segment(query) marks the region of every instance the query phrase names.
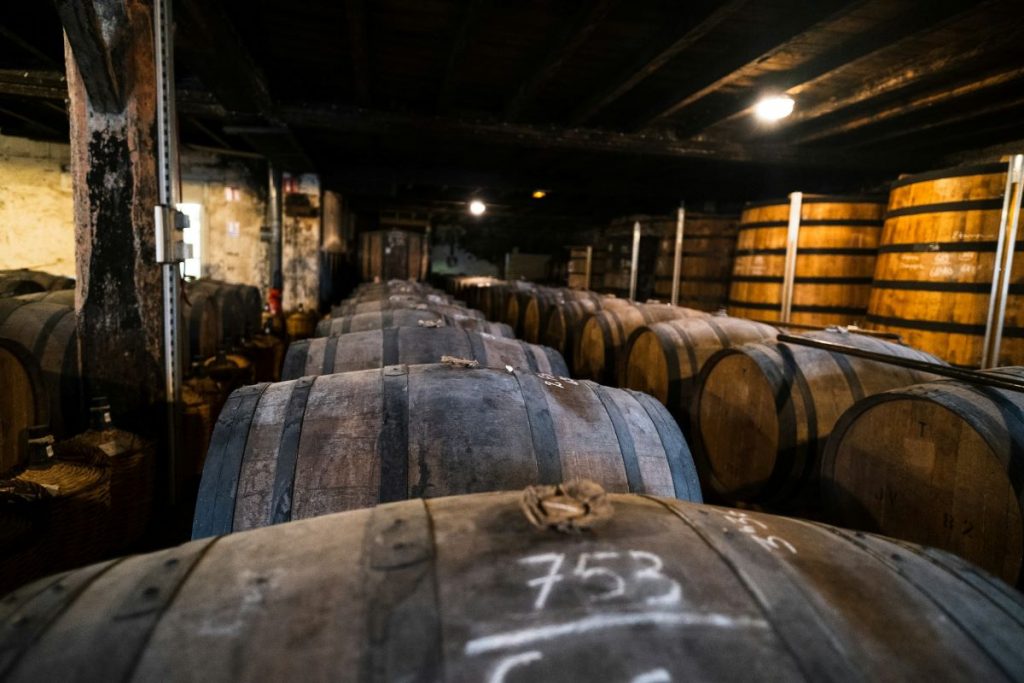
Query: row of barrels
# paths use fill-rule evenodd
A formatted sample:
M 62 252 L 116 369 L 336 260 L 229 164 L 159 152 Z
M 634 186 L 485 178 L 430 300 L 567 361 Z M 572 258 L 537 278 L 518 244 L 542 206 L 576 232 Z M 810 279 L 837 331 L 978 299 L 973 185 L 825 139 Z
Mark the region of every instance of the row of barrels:
M 1024 556 L 1024 507 L 1018 494 L 1024 486 L 1019 438 L 1024 432 L 1024 400 L 1014 391 L 942 379 L 931 373 L 775 340 L 786 328 L 724 315 L 711 315 L 661 304 L 636 304 L 612 298 L 613 305 L 589 313 L 577 323 L 574 374 L 649 394 L 667 407 L 683 431 L 693 451 L 706 497 L 720 502 L 817 515 L 844 526 L 874 531 L 951 550 L 1015 583 L 1021 579 Z M 803 335 L 892 357 L 927 362 L 940 369 L 945 363 L 934 356 L 868 331 L 824 330 Z M 997 372 L 1016 374 L 1024 370 L 1005 367 Z
M 739 677 L 768 666 L 775 677 L 791 679 L 950 676 L 1020 679 L 1024 661 L 1017 643 L 1024 634 L 1024 601 L 1004 584 L 947 554 L 799 520 L 702 505 L 685 441 L 663 406 L 645 394 L 518 367 L 489 368 L 460 357 L 441 363 L 384 365 L 384 353 L 411 353 L 401 341 L 410 332 L 519 344 L 455 325 L 416 325 L 335 334 L 336 347 L 368 347 L 364 368 L 246 387 L 234 393 L 221 415 L 202 481 L 192 544 L 93 566 L 28 585 L 0 601 L 0 629 L 6 644 L 0 675 L 13 681 L 85 675 L 89 678 L 251 680 L 292 676 L 386 680 L 662 680 Z M 382 310 L 427 304 L 391 301 Z M 527 487 L 523 494 L 494 492 Z

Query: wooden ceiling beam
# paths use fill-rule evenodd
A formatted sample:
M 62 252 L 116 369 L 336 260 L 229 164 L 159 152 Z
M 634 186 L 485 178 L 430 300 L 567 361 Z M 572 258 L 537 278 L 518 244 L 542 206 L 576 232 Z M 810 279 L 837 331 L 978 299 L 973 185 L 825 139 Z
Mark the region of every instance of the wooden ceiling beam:
M 786 92 L 850 65 L 862 62 L 894 48 L 949 20 L 951 15 L 964 6 L 962 0 L 946 0 L 939 2 L 930 2 L 928 7 L 916 5 L 879 25 L 873 25 L 842 43 L 834 46 L 793 69 L 765 74 L 744 90 L 743 94 L 726 96 L 718 91 L 738 80 L 745 68 L 756 66 L 760 59 L 754 61 L 680 102 L 675 114 L 691 112 L 684 120 L 672 122 L 678 135 L 695 135 L 715 125 L 750 113 L 758 96 L 765 92 Z M 841 21 L 856 7 L 852 6 L 835 17 L 825 20 L 802 35 L 826 29 L 837 20 Z M 774 52 L 779 52 L 790 47 L 792 41 L 778 47 Z M 708 95 L 718 95 L 720 99 L 707 104 Z M 699 103 L 707 108 L 699 112 L 694 105 Z
M 875 155 L 864 157 L 856 154 L 799 150 L 791 146 L 767 145 L 747 145 L 725 140 L 680 140 L 672 136 L 657 134 L 619 133 L 605 130 L 457 119 L 444 117 L 425 117 L 391 112 L 339 107 L 330 108 L 288 107 L 281 110 L 282 120 L 296 130 L 305 129 L 388 137 L 407 136 L 422 139 L 454 139 L 499 147 L 568 150 L 678 158 L 801 166 L 831 166 L 841 168 L 877 168 L 884 160 Z
M 345 7 L 352 71 L 354 98 L 358 106 L 367 106 L 370 101 L 369 49 L 366 23 L 365 0 L 345 0 Z
M 112 0 L 92 0 L 85 2 L 78 0 L 55 0 L 55 6 L 73 55 L 79 69 L 90 104 L 97 112 L 112 113 L 122 111 L 124 94 L 120 75 L 113 65 L 116 60 L 113 54 L 121 49 L 122 36 L 119 30 L 107 31 L 117 42 L 109 45 L 104 36 L 104 26 L 111 26 L 117 29 L 127 23 L 127 15 L 123 3 Z
M 605 19 L 618 0 L 597 0 L 583 4 L 579 11 L 572 15 L 558 33 L 540 63 L 536 65 L 527 79 L 522 83 L 506 106 L 505 119 L 511 121 L 517 121 L 533 101 L 538 93 L 555 77 L 565 64 L 590 37 L 597 28 Z
M 468 45 L 470 36 L 474 33 L 477 25 L 489 0 L 463 0 L 460 12 L 461 18 L 452 40 L 438 92 L 436 107 L 437 112 L 443 112 L 447 111 L 458 72 L 459 66 Z
M 668 102 L 658 106 L 634 121 L 632 128 L 643 128 L 672 116 L 728 83 L 736 77 L 737 72 L 750 65 L 770 58 L 795 38 L 807 31 L 822 28 L 818 23 L 826 24 L 846 15 L 861 3 L 852 3 L 848 0 L 833 0 L 813 3 L 813 9 L 804 7 L 802 11 L 796 10 L 784 20 L 775 21 L 756 37 L 740 45 L 726 46 L 720 57 L 710 69 L 699 71 L 687 85 L 683 94 L 675 96 Z
M 924 95 L 902 98 L 893 106 L 845 121 L 802 136 L 796 139 L 797 144 L 810 143 L 846 134 L 893 119 L 986 90 L 1024 79 L 1024 66 L 1008 69 L 1000 69 L 983 76 L 974 76 L 951 88 L 947 84 Z
M 68 90 L 65 75 L 57 71 L 29 71 L 18 69 L 0 69 L 0 95 L 8 95 L 33 99 L 56 100 L 66 100 L 68 96 Z
M 676 57 L 702 39 L 722 24 L 732 18 L 747 4 L 750 0 L 728 0 L 695 24 L 687 26 L 681 35 L 677 35 L 669 44 L 653 50 L 648 50 L 628 69 L 608 86 L 588 100 L 570 115 L 570 122 L 575 125 L 586 123 L 600 112 L 658 71 Z

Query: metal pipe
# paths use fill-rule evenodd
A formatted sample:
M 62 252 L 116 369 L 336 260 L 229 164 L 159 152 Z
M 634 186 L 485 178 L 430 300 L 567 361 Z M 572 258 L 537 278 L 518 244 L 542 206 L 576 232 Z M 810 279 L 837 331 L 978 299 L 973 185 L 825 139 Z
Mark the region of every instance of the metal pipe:
M 172 0 L 154 0 L 154 50 L 156 78 L 156 100 L 157 128 L 156 132 L 158 201 L 162 206 L 174 208 L 180 200 L 180 187 L 177 128 L 175 111 Z M 181 290 L 179 263 L 161 263 L 163 312 L 164 373 L 166 410 L 167 488 L 168 505 L 176 505 L 178 497 L 178 476 L 181 390 L 183 379 L 182 335 L 179 322 L 181 318 L 180 306 Z M 166 226 L 170 231 L 174 226 Z
M 1024 155 L 1019 154 L 1012 157 L 1009 162 L 994 265 L 992 285 L 986 321 L 986 327 L 981 364 L 981 368 L 990 368 L 998 365 L 1006 310 L 1009 284 L 1012 277 L 1013 262 L 1021 207 L 1022 182 L 1024 174 Z
M 779 328 L 792 328 L 821 331 L 824 330 L 836 329 L 841 326 L 833 325 L 816 325 L 800 323 L 785 323 L 778 321 L 764 321 L 758 320 L 758 322 Z M 897 333 L 873 330 L 868 330 L 851 325 L 849 326 L 842 326 L 849 332 L 873 337 L 896 340 L 902 340 L 901 335 Z
M 282 213 L 281 190 L 282 177 L 280 171 L 273 164 L 268 162 L 268 203 L 269 221 L 271 236 L 270 261 L 270 276 L 271 287 L 283 291 L 284 287 L 283 280 L 283 266 Z
M 631 261 L 629 291 L 629 300 L 636 301 L 636 296 L 639 252 L 641 235 L 641 225 L 640 221 L 635 221 L 633 229 L 633 235 Z
M 685 208 L 682 204 L 677 211 L 677 217 L 674 250 L 673 270 L 670 303 L 674 306 L 678 305 L 680 284 L 685 218 Z
M 788 323 L 791 317 L 799 234 L 801 222 L 802 202 L 803 192 L 792 192 L 790 196 L 790 202 L 783 284 L 781 298 L 780 320 Z
M 1020 392 L 1024 392 L 1024 381 L 1015 379 L 1010 376 L 970 370 L 913 359 L 893 356 L 833 342 L 806 337 L 781 334 L 777 338 L 777 342 L 799 345 L 866 359 L 929 373 L 965 382 L 971 384 L 1003 389 Z
M 584 290 L 591 290 L 591 283 L 592 261 L 593 247 L 588 245 L 585 252 L 585 263 Z

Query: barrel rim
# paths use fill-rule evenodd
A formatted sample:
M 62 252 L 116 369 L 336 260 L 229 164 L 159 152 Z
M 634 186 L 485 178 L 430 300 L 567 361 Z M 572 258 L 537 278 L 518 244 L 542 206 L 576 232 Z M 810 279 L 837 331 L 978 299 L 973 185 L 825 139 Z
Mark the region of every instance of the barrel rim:
M 950 178 L 966 177 L 977 175 L 990 175 L 1006 171 L 1008 167 L 1007 162 L 990 162 L 983 164 L 959 165 L 920 173 L 901 176 L 890 185 L 891 190 L 922 182 Z
M 849 204 L 880 204 L 884 205 L 888 203 L 888 197 L 881 195 L 869 194 L 871 195 L 810 195 L 802 197 L 802 204 L 821 204 L 826 203 Z M 758 208 L 777 205 L 782 206 L 789 206 L 791 200 L 786 199 L 757 200 L 746 202 L 743 210 Z

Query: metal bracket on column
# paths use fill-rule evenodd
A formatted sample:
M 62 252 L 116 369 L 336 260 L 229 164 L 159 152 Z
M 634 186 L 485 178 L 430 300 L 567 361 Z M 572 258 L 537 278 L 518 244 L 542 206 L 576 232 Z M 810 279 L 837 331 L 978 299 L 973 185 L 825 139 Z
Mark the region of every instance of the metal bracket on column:
M 189 225 L 188 216 L 169 205 L 158 204 L 154 207 L 156 253 L 155 260 L 161 264 L 177 264 L 190 257 L 190 245 L 186 245 L 183 238 L 183 232 Z
M 986 369 L 998 366 L 999 362 L 1009 286 L 1012 279 L 1013 263 L 1022 203 L 1022 186 L 1024 186 L 1024 153 L 1010 157 L 1007 172 L 1007 179 L 996 250 L 992 285 L 987 317 L 981 368 Z
M 185 257 L 185 249 L 177 249 L 179 230 L 187 226 L 187 220 L 179 222 L 175 208 L 180 196 L 174 81 L 172 0 L 154 0 L 154 27 L 157 112 L 157 184 L 159 204 L 156 208 L 157 261 L 161 264 L 163 311 L 163 327 L 166 417 L 166 430 L 165 441 L 167 462 L 162 474 L 166 477 L 167 504 L 176 505 L 178 496 L 178 477 L 181 388 L 183 377 L 182 336 L 180 326 L 180 277 L 178 261 Z
M 630 274 L 629 291 L 629 298 L 632 302 L 636 300 L 636 296 L 639 254 L 641 235 L 641 225 L 640 221 L 635 221 L 633 229 L 633 235 Z
M 781 297 L 780 322 L 790 322 L 791 317 L 799 236 L 801 221 L 802 204 L 803 192 L 794 192 L 790 194 L 790 203 L 782 290 Z
M 675 237 L 671 297 L 670 302 L 673 306 L 678 305 L 683 249 L 684 230 L 685 220 L 685 208 L 682 204 L 678 209 L 677 213 L 676 230 Z
M 593 246 L 587 246 L 586 248 L 585 255 L 584 285 L 583 290 L 591 290 L 592 261 L 593 251 Z

